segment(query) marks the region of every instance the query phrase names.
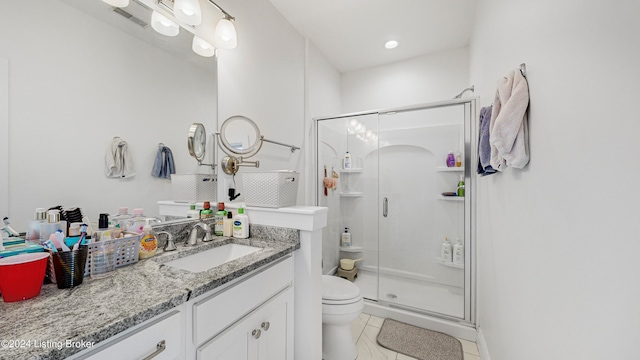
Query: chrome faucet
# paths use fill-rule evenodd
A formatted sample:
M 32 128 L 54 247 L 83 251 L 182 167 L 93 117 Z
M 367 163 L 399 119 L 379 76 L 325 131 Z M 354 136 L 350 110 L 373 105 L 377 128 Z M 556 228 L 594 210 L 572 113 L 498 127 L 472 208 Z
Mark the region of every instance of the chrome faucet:
M 157 237 L 161 235 L 165 235 L 167 236 L 167 240 L 163 248 L 163 251 L 174 251 L 177 249 L 174 242 L 173 237 L 169 232 L 164 231 L 160 231 L 156 233 Z
M 198 229 L 202 229 L 205 233 L 205 234 L 201 241 L 206 242 L 214 240 L 211 235 L 211 229 L 209 225 L 203 222 L 199 222 L 194 225 L 190 231 L 189 236 L 185 242 L 185 245 L 189 245 L 191 246 L 196 245 L 197 241 L 198 233 Z

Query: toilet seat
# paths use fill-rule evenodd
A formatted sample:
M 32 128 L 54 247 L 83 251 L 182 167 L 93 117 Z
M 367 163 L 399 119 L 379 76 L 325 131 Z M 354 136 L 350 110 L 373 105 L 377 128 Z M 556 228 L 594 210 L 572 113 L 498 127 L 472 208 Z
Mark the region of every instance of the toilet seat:
M 335 276 L 323 275 L 322 282 L 323 282 L 322 293 L 323 303 L 328 304 L 347 304 L 355 302 L 361 297 L 360 288 L 348 280 Z

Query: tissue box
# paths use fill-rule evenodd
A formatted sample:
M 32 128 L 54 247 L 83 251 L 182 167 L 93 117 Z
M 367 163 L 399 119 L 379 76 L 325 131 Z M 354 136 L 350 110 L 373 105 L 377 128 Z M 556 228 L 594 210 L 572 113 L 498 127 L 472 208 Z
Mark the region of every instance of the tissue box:
M 266 207 L 276 208 L 281 207 L 292 206 L 296 204 L 299 179 L 299 173 L 295 171 L 283 170 L 281 171 L 259 172 L 248 172 L 243 174 L 243 190 L 245 203 L 247 206 Z
M 209 174 L 171 174 L 172 193 L 173 201 L 192 202 L 200 202 L 209 201 L 213 203 L 217 202 L 217 180 L 215 175 Z

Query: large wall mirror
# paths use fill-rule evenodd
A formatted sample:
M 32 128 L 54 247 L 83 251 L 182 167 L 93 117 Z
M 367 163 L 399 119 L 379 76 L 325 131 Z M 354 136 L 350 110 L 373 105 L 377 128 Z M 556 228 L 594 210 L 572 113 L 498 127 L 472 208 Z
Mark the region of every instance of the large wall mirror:
M 185 143 L 185 134 L 193 122 L 203 123 L 207 128 L 217 129 L 217 67 L 215 57 L 205 58 L 191 52 L 192 35 L 166 37 L 156 33 L 149 24 L 145 27 L 118 13 L 110 6 L 99 0 L 31 0 L 4 2 L 0 14 L 0 60 L 5 59 L 8 64 L 8 117 L 0 117 L 8 131 L 8 155 L 4 160 L 0 156 L 0 172 L 8 179 L 7 198 L 2 200 L 6 209 L 0 216 L 10 216 L 14 228 L 24 231 L 36 208 L 57 206 L 78 207 L 94 222 L 100 213 L 116 213 L 119 207 L 143 208 L 146 215 L 158 216 L 157 200 L 171 200 L 170 180 L 152 177 L 151 173 L 160 142 L 172 150 L 177 173 L 203 173 L 212 171 L 194 162 Z M 105 177 L 105 157 L 107 149 L 116 135 L 126 141 L 133 161 L 135 176 L 124 179 L 113 179 Z M 139 2 L 131 0 L 131 7 L 141 7 Z

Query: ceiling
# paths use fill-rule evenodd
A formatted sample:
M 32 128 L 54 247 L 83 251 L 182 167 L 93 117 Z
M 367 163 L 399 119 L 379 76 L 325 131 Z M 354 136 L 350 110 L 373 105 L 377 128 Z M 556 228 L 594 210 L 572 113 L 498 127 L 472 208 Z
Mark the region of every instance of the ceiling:
M 328 59 L 340 72 L 346 72 L 407 59 L 444 50 L 467 46 L 469 42 L 476 1 L 472 0 L 270 0 L 282 15 L 304 36 L 308 38 Z M 387 40 L 396 40 L 400 44 L 394 49 L 388 50 L 383 46 Z

